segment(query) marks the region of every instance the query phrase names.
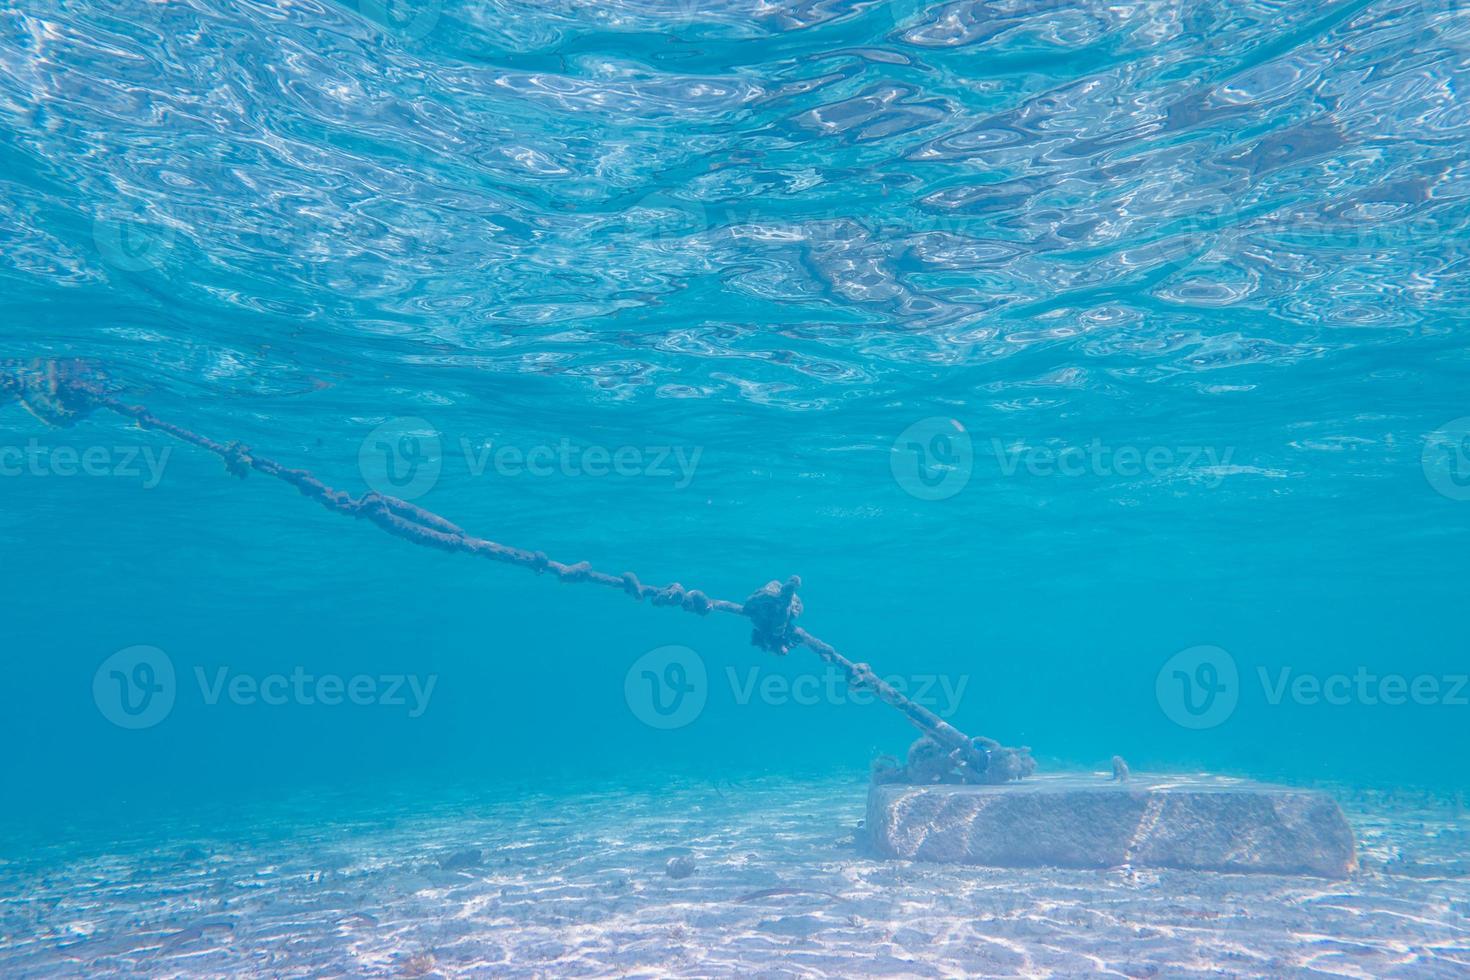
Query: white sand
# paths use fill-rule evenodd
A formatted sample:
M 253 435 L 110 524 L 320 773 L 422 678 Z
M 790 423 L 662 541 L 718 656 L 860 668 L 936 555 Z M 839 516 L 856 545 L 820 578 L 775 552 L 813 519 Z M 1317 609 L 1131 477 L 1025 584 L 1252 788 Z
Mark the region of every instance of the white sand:
M 855 838 L 866 786 L 852 781 L 800 782 L 768 780 L 734 786 L 685 785 L 654 794 L 607 793 L 422 806 L 349 824 L 302 819 L 185 839 L 127 853 L 0 865 L 0 975 L 665 977 L 748 976 L 1223 976 L 1470 977 L 1470 835 L 1449 807 L 1363 796 L 1344 802 L 1361 841 L 1362 871 L 1348 882 L 1175 872 L 1005 871 L 881 861 L 865 856 Z M 465 847 L 483 849 L 483 863 L 466 871 L 443 871 L 438 860 Z M 692 853 L 699 872 L 678 882 L 663 873 L 668 858 Z M 780 895 L 739 901 L 740 896 L 775 887 L 833 893 Z

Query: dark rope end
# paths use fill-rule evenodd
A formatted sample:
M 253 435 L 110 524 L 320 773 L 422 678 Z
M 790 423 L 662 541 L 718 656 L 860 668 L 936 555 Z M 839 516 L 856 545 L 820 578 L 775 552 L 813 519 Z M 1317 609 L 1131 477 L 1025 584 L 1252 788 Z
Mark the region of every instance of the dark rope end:
M 0 361 L 0 388 L 6 399 L 15 398 L 34 416 L 48 426 L 59 428 L 70 427 L 90 413 L 102 395 L 98 371 L 88 362 L 80 359 L 61 358 L 57 359 L 39 359 L 28 362 Z

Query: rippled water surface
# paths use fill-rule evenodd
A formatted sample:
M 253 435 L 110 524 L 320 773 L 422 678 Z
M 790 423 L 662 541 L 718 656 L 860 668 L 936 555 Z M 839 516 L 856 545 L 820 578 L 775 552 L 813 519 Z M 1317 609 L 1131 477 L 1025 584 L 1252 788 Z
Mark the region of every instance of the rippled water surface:
M 413 386 L 500 375 L 551 382 L 517 389 L 564 401 L 671 399 L 813 411 L 935 385 L 984 383 L 991 410 L 1052 411 L 1089 399 L 1233 397 L 1243 385 L 1222 370 L 1247 368 L 1258 383 L 1377 350 L 1387 365 L 1432 369 L 1463 307 L 1467 112 L 1462 89 L 1470 24 L 1454 3 L 817 3 L 381 4 L 326 3 L 28 3 L 6 11 L 1 52 L 8 301 L 37 305 L 20 336 L 46 350 L 72 346 L 140 363 L 157 383 L 208 383 L 214 393 L 297 393 L 380 369 Z

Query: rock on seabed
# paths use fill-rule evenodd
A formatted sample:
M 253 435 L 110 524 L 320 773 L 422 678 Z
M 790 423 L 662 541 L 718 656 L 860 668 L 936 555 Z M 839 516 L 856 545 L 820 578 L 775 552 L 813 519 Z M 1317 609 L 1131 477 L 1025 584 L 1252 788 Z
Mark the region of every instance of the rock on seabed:
M 1113 783 L 1100 775 L 1042 777 L 1004 786 L 914 785 L 883 784 L 870 787 L 866 819 L 875 850 L 888 857 L 1006 867 L 1107 868 L 1121 866 L 1345 877 L 1357 868 L 1355 837 L 1336 801 L 1326 793 L 1205 776 L 1165 777 L 1136 776 L 1128 783 Z

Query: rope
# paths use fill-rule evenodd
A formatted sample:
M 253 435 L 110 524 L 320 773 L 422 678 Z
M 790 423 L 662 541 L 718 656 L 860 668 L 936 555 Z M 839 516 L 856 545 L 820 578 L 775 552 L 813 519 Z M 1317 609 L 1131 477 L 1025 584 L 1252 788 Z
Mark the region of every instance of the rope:
M 105 392 L 90 366 L 75 360 L 49 360 L 26 363 L 0 361 L 0 405 L 15 398 L 49 426 L 71 426 L 92 409 L 106 410 L 219 457 L 230 474 L 242 479 L 252 471 L 280 480 L 334 512 L 371 522 L 391 534 L 416 544 L 481 557 L 552 575 L 567 583 L 589 583 L 615 589 L 633 598 L 705 616 L 712 612 L 740 615 L 752 624 L 751 644 L 784 657 L 795 646 L 805 646 L 825 662 L 841 670 L 852 689 L 870 689 L 882 701 L 900 710 L 924 735 L 919 743 L 931 742 L 947 762 L 907 774 L 916 781 L 1002 782 L 1032 774 L 1034 767 L 1028 748 L 1008 749 L 989 739 L 971 738 L 876 675 L 867 664 L 851 661 L 829 644 L 794 623 L 802 612 L 799 577 L 766 584 L 741 603 L 714 598 L 676 582 L 662 587 L 644 585 L 632 571 L 616 575 L 594 569 L 587 561 L 567 565 L 540 552 L 526 551 L 471 534 L 441 516 L 402 499 L 368 491 L 358 498 L 329 486 L 307 471 L 288 467 L 237 442 L 222 443 L 155 416 L 143 406 L 125 404 Z

